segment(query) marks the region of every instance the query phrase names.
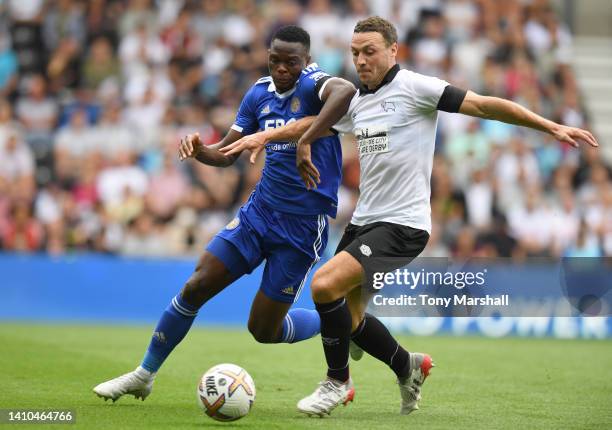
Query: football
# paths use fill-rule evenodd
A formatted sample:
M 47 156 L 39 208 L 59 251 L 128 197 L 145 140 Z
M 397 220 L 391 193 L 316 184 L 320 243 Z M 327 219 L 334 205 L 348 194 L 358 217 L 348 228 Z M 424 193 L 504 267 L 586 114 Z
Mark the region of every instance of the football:
M 233 421 L 242 418 L 248 414 L 254 402 L 256 393 L 254 381 L 247 371 L 241 367 L 234 364 L 224 363 L 215 366 L 205 372 L 198 382 L 197 392 L 198 402 L 206 414 L 213 419 L 220 421 Z

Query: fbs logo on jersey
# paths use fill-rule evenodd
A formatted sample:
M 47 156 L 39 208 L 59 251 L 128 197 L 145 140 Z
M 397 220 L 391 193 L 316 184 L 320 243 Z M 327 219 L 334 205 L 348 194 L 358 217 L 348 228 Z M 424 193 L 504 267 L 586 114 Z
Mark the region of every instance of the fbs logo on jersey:
M 362 244 L 359 248 L 360 252 L 365 256 L 368 257 L 372 255 L 372 252 L 370 247 L 365 244 Z
M 226 225 L 226 229 L 228 230 L 232 230 L 236 228 L 239 224 L 240 222 L 239 218 L 236 217 Z
M 300 102 L 299 98 L 295 97 L 293 97 L 291 101 L 291 103 L 290 108 L 292 113 L 296 113 L 300 108 L 301 105 Z
M 270 112 L 270 107 L 268 103 L 261 111 L 261 114 L 269 114 Z
M 288 295 L 295 295 L 295 292 L 293 286 L 290 286 L 281 290 L 282 293 Z

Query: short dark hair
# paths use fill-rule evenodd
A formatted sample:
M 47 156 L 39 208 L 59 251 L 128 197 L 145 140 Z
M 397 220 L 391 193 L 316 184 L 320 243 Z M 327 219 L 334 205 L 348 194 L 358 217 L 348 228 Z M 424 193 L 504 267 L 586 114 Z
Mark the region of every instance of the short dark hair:
M 309 33 L 302 28 L 298 26 L 292 25 L 288 25 L 279 28 L 272 36 L 271 42 L 276 39 L 287 42 L 296 42 L 302 44 L 308 52 L 310 48 L 310 38 Z
M 392 23 L 378 16 L 373 16 L 362 20 L 357 23 L 354 29 L 354 33 L 377 32 L 383 36 L 387 46 L 389 46 L 398 41 L 398 38 L 396 29 Z

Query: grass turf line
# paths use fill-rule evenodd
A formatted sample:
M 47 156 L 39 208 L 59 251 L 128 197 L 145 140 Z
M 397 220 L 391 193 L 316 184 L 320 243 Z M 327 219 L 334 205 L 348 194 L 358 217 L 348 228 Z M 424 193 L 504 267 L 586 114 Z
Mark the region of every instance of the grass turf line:
M 151 396 L 144 403 L 127 396 L 112 404 L 96 397 L 90 389 L 98 383 L 133 369 L 140 361 L 151 335 L 152 327 L 39 325 L 19 324 L 0 324 L 0 408 L 75 408 L 77 424 L 69 428 L 193 428 L 290 429 L 314 428 L 337 429 L 429 429 L 554 428 L 599 429 L 609 427 L 612 422 L 612 341 L 533 339 L 501 339 L 437 337 L 400 337 L 400 342 L 410 350 L 430 352 L 437 366 L 424 386 L 421 409 L 408 416 L 399 416 L 399 393 L 392 374 L 385 365 L 368 356 L 351 367 L 356 386 L 356 396 L 354 404 L 336 409 L 330 418 L 321 419 L 302 416 L 294 408 L 299 399 L 312 392 L 324 374 L 323 355 L 319 338 L 293 345 L 262 345 L 255 342 L 246 331 L 194 328 L 167 361 L 158 376 Z M 198 377 L 211 366 L 223 362 L 233 362 L 246 368 L 256 381 L 257 397 L 253 410 L 245 419 L 231 423 L 218 423 L 203 415 L 196 403 L 195 387 Z M 41 427 L 20 424 L 18 428 Z

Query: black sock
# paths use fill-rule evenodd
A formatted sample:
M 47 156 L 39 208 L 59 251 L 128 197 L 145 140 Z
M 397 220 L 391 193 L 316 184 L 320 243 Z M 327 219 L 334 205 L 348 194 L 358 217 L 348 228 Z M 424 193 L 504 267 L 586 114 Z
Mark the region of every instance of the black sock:
M 351 336 L 352 341 L 354 342 L 366 352 L 372 356 L 386 363 L 395 373 L 399 378 L 403 378 L 407 376 L 409 371 L 409 354 L 393 337 L 388 330 L 377 318 L 370 314 L 366 313 L 364 319 Z
M 342 298 L 330 303 L 314 303 L 319 314 L 321 322 L 321 337 L 328 367 L 327 377 L 343 382 L 349 380 L 349 369 L 348 364 L 350 336 L 352 320 L 345 298 Z

